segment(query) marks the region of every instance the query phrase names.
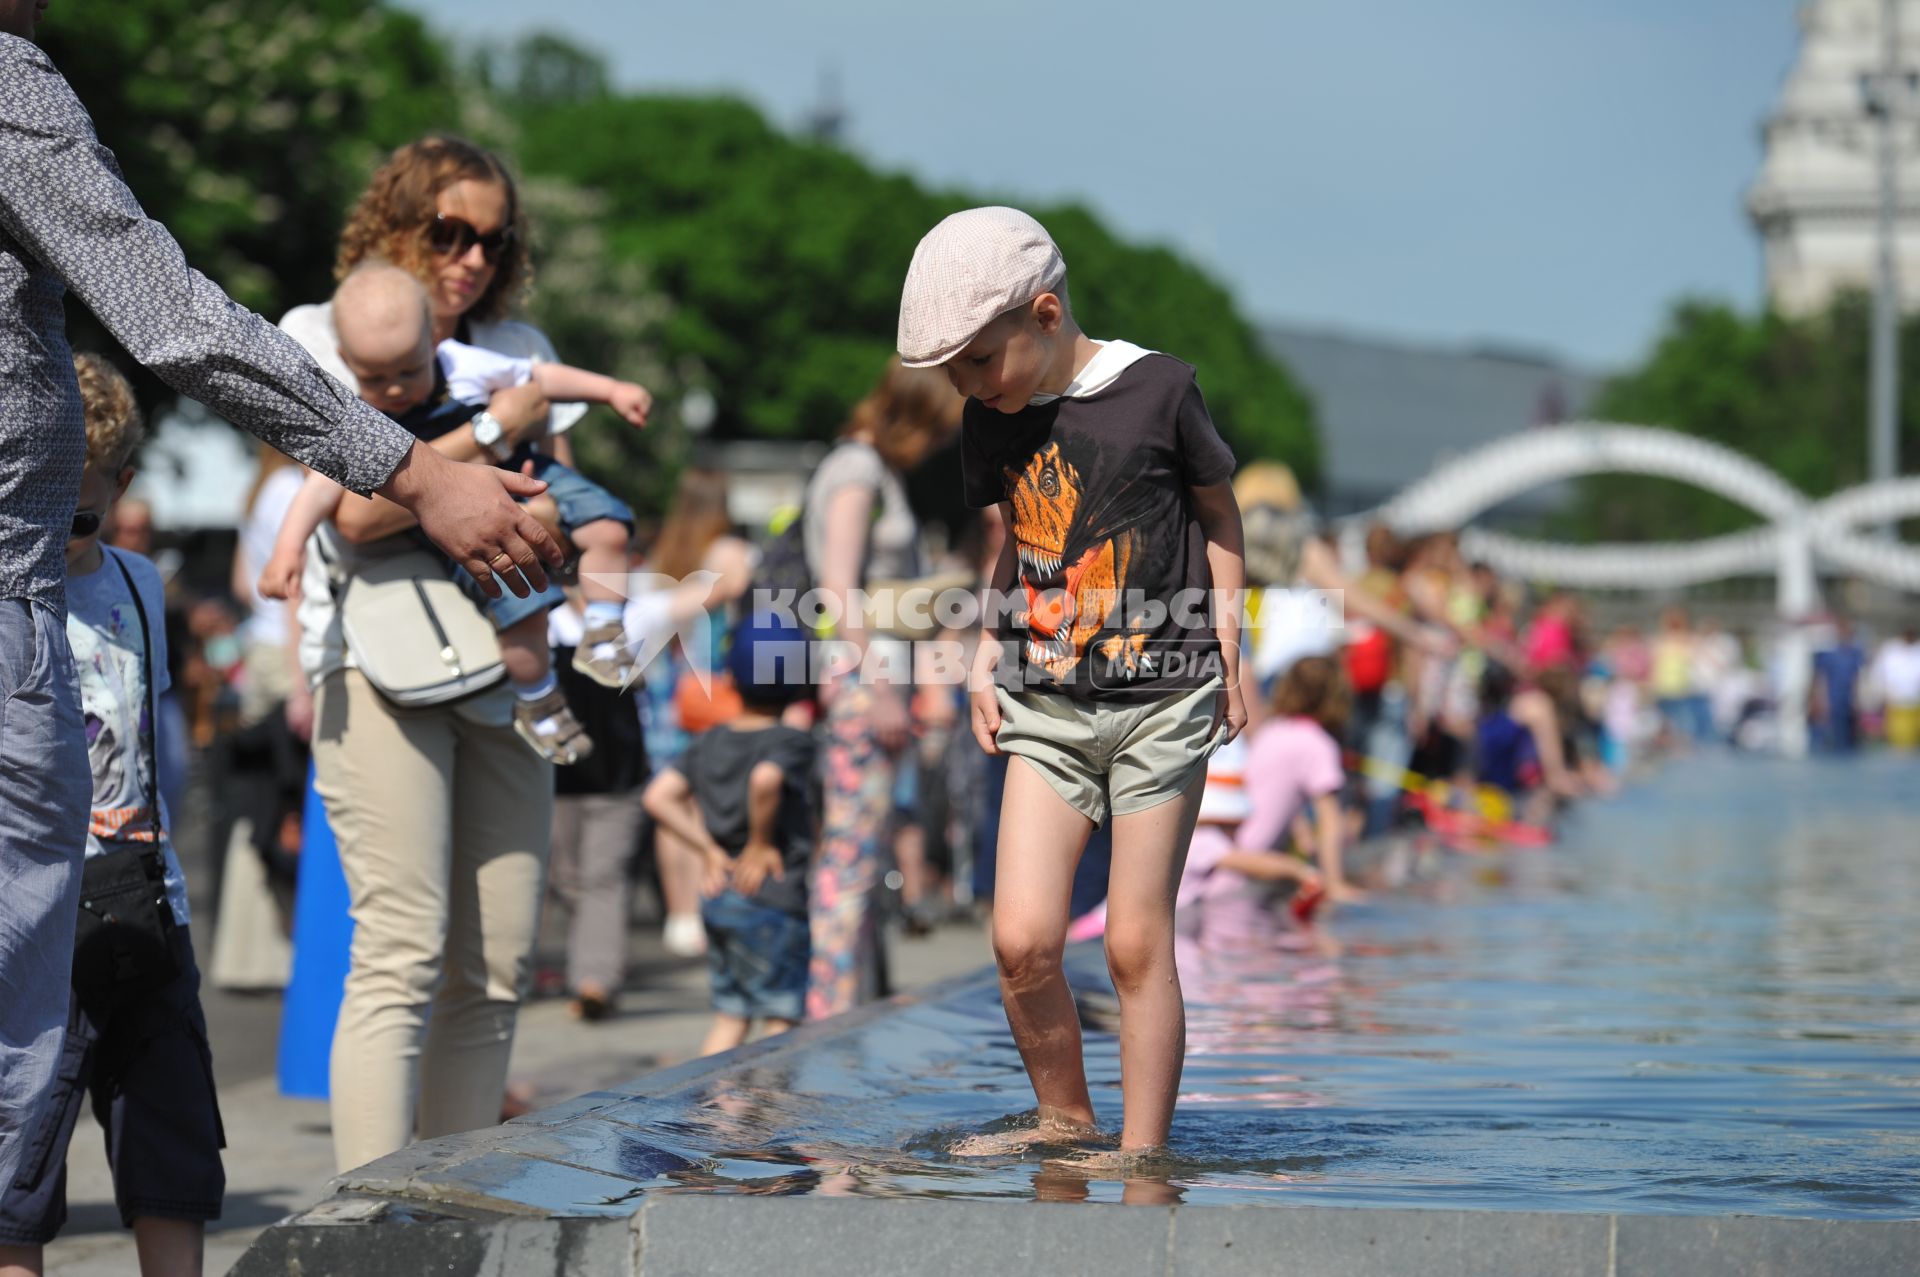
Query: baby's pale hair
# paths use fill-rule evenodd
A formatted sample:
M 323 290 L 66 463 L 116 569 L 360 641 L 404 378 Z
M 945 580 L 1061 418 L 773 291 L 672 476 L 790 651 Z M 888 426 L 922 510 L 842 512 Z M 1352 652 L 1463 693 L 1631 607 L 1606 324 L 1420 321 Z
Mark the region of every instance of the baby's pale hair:
M 430 300 L 426 289 L 416 277 L 388 260 L 371 257 L 352 268 L 337 287 L 333 299 L 336 329 L 343 313 L 358 321 L 386 325 L 399 325 L 417 322 L 427 324 L 431 322 Z
M 108 360 L 98 354 L 82 353 L 74 356 L 73 362 L 83 407 L 88 462 L 110 475 L 115 474 L 128 465 L 145 437 L 145 424 L 130 383 Z

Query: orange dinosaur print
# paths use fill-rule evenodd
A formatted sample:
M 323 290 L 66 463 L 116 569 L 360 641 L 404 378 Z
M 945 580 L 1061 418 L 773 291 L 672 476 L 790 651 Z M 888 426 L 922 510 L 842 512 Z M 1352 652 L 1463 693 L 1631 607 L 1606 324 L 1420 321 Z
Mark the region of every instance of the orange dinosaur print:
M 1106 628 L 1116 605 L 1123 596 L 1133 554 L 1134 538 L 1131 529 L 1079 546 L 1089 534 L 1075 522 L 1082 509 L 1081 479 L 1077 468 L 1061 456 L 1058 443 L 1050 443 L 1032 456 L 1023 469 L 1006 471 L 1020 579 L 1028 601 L 1026 658 L 1055 678 L 1068 677 L 1083 658 L 1089 643 Z M 1132 676 L 1146 639 L 1145 632 L 1122 632 L 1103 641 L 1097 650 Z

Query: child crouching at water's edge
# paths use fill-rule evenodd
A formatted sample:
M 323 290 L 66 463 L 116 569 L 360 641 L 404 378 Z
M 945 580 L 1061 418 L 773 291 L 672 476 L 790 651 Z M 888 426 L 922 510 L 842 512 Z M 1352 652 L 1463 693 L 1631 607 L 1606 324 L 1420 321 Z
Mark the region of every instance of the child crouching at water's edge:
M 1214 427 L 1189 365 L 1122 341 L 1094 342 L 1077 327 L 1067 299 L 1067 267 L 1043 226 L 1018 210 L 986 207 L 953 215 L 921 240 L 903 290 L 898 347 L 907 366 L 941 366 L 968 400 L 963 419 L 963 480 L 969 505 L 999 508 L 1010 533 L 990 584 L 992 598 L 1020 591 L 1025 632 L 1006 644 L 989 623 L 971 681 L 974 734 L 988 754 L 1011 754 L 999 827 L 993 942 L 1009 1024 L 1037 1096 L 1037 1123 L 1030 1129 L 975 1136 L 954 1147 L 956 1155 L 1003 1153 L 1031 1144 L 1074 1144 L 1100 1139 L 1084 1070 L 1079 1022 L 1062 965 L 1073 871 L 1095 826 L 1111 815 L 1114 865 L 1108 891 L 1106 953 L 1121 1009 L 1122 1119 L 1118 1153 L 1091 1154 L 1082 1164 L 1131 1166 L 1166 1150 L 1185 1049 L 1185 1011 L 1174 961 L 1174 893 L 1199 808 L 1209 755 L 1247 721 L 1240 685 L 1237 609 L 1175 606 L 1180 599 L 1237 600 L 1244 581 L 1240 520 L 1230 485 L 1234 458 Z
M 780 722 L 785 707 L 809 692 L 804 637 L 796 627 L 758 617 L 735 631 L 725 673 L 739 694 L 742 708 L 734 717 L 695 736 L 678 761 L 650 781 L 642 802 L 659 827 L 700 850 L 705 862 L 702 909 L 715 1015 L 701 1054 L 730 1050 L 746 1041 L 757 1020 L 770 1035 L 791 1028 L 802 1018 L 810 955 L 806 868 L 812 856 L 814 820 L 809 792 L 815 751 L 810 735 Z

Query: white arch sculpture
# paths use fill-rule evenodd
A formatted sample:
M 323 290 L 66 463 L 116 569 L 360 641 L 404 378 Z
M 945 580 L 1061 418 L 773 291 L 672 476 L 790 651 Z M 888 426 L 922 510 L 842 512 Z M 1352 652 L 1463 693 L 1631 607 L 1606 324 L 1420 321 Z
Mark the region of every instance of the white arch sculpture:
M 1539 428 L 1495 441 L 1439 467 L 1380 508 L 1345 521 L 1345 542 L 1352 553 L 1366 524 L 1378 519 L 1403 535 L 1462 527 L 1462 551 L 1506 574 L 1576 586 L 1651 589 L 1673 588 L 1736 575 L 1776 572 L 1786 670 L 1805 670 L 1811 641 L 1799 622 L 1814 612 L 1818 599 L 1815 558 L 1847 572 L 1906 590 L 1920 590 L 1920 550 L 1860 534 L 1859 526 L 1920 515 L 1920 477 L 1855 487 L 1814 503 L 1770 469 L 1728 447 L 1662 428 L 1591 422 Z M 1573 545 L 1541 542 L 1465 526 L 1471 519 L 1501 502 L 1548 483 L 1598 473 L 1639 473 L 1690 482 L 1744 505 L 1768 522 L 1761 528 L 1691 543 Z M 1781 709 L 1782 744 L 1788 753 L 1804 753 L 1805 681 L 1789 675 Z

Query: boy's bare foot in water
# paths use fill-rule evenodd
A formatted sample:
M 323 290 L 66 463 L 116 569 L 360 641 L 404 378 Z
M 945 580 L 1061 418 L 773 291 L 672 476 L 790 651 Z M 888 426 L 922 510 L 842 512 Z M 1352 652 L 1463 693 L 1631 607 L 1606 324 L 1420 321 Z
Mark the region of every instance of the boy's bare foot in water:
M 1115 1138 L 1094 1127 L 1055 1115 L 1001 1131 L 979 1133 L 963 1138 L 949 1147 L 949 1154 L 956 1157 L 982 1157 L 1015 1156 L 1038 1146 L 1083 1146 L 1089 1144 L 1112 1144 Z
M 1051 1169 L 1095 1176 L 1132 1176 L 1151 1175 L 1155 1170 L 1163 1173 L 1171 1168 L 1174 1158 L 1165 1146 L 1140 1149 L 1110 1148 L 1084 1151 L 1068 1156 L 1046 1158 L 1045 1165 Z

